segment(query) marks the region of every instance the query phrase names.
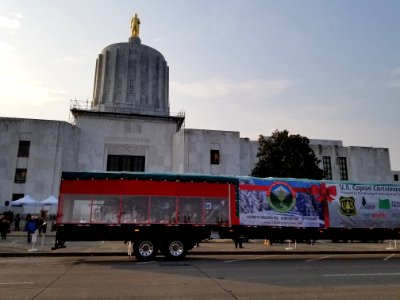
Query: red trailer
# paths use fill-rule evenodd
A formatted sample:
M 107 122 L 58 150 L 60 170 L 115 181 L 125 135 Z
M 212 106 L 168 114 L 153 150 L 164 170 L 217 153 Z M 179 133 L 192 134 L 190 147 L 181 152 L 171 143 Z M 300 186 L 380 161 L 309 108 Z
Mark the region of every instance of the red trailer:
M 56 248 L 62 247 L 66 241 L 75 240 L 120 240 L 133 243 L 134 253 L 138 259 L 149 259 L 155 256 L 159 251 L 170 258 L 181 258 L 201 240 L 209 238 L 212 230 L 228 229 L 238 224 L 236 206 L 238 179 L 232 177 L 172 174 L 124 173 L 91 173 L 63 172 L 60 188 L 59 207 L 57 217 Z

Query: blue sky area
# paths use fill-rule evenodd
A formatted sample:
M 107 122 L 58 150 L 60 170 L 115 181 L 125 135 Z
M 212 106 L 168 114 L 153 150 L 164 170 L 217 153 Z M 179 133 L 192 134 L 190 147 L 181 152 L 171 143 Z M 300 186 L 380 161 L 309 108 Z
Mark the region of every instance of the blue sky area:
M 61 120 L 68 120 L 70 99 L 91 101 L 96 58 L 103 48 L 110 44 L 128 41 L 130 34 L 130 18 L 137 12 L 142 22 L 140 34 L 142 43 L 157 49 L 165 56 L 170 68 L 170 104 L 172 113 L 183 111 L 187 114 L 185 127 L 233 131 L 239 131 L 242 137 L 257 139 L 259 134 L 268 135 L 277 128 L 314 139 L 328 139 L 343 140 L 344 145 L 389 148 L 392 170 L 400 170 L 400 0 L 341 0 L 331 1 L 301 0 L 270 0 L 148 0 L 144 1 L 66 0 L 17 1 L 3 0 L 0 9 L 0 116 Z

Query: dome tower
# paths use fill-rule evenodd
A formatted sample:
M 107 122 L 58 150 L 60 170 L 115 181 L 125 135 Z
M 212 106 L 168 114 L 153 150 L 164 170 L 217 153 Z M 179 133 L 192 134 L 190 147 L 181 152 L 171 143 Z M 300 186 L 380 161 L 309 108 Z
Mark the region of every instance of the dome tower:
M 140 21 L 136 14 L 131 21 L 131 35 L 129 42 L 113 44 L 106 47 L 97 58 L 94 83 L 93 98 L 91 106 L 92 111 L 127 113 L 131 113 L 144 115 L 169 116 L 169 71 L 167 63 L 162 54 L 156 50 L 146 45 L 142 45 L 139 36 L 139 29 Z

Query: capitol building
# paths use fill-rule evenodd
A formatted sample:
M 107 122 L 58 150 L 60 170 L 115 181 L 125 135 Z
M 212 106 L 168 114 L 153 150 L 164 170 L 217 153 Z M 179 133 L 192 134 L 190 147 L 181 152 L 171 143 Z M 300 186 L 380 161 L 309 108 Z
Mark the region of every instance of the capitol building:
M 138 19 L 133 18 L 132 32 L 127 42 L 116 43 L 105 47 L 97 57 L 94 78 L 93 96 L 90 105 L 81 105 L 77 102 L 71 102 L 71 122 L 33 119 L 0 117 L 0 206 L 8 206 L 12 201 L 27 195 L 39 200 L 47 199 L 50 195 L 58 196 L 62 171 L 102 171 L 169 172 L 220 175 L 249 175 L 257 161 L 258 141 L 241 137 L 240 132 L 234 131 L 209 130 L 185 128 L 185 114 L 170 114 L 169 87 L 169 67 L 167 61 L 161 53 L 155 49 L 143 44 L 139 36 Z M 384 183 L 398 183 L 400 171 L 391 171 L 389 148 L 345 146 L 341 140 L 310 139 L 310 144 L 319 160 L 326 179 Z

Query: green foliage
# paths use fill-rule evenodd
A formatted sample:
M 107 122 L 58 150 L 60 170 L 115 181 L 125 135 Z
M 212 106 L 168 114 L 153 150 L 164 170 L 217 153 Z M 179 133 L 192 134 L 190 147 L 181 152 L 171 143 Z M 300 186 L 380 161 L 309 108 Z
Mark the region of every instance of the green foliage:
M 281 131 L 275 130 L 270 137 L 267 137 L 260 135 L 258 140 L 259 146 L 257 156 L 259 160 L 252 171 L 251 175 L 257 177 L 271 177 L 294 178 L 323 179 L 323 172 L 318 166 L 319 161 L 315 154 L 309 145 L 309 139 L 300 135 L 291 135 L 287 130 Z

